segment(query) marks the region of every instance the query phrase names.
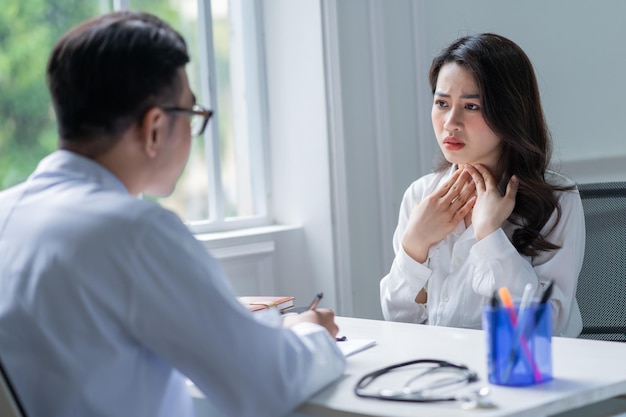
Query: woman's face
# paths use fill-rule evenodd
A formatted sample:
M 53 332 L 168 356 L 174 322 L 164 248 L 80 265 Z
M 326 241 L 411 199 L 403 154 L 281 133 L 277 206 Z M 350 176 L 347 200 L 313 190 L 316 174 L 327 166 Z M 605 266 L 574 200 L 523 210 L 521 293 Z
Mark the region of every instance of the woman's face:
M 438 76 L 431 115 L 433 127 L 440 147 L 447 161 L 460 165 L 467 164 L 483 164 L 494 173 L 501 153 L 501 140 L 488 126 L 483 116 L 481 108 L 481 99 L 479 89 L 473 77 L 468 70 L 456 63 L 447 63 L 442 66 Z

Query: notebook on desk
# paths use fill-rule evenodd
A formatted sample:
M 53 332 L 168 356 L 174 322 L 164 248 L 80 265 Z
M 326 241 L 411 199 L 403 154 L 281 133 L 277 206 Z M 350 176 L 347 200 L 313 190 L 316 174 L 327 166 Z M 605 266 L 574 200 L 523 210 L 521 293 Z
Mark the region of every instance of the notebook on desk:
M 345 339 L 347 340 L 337 341 L 337 345 L 340 349 L 345 357 L 347 357 L 367 349 L 372 347 L 376 345 L 376 341 L 372 339 Z
M 282 313 L 293 308 L 295 297 L 287 296 L 242 296 L 237 299 L 251 311 L 257 311 L 271 308 L 275 308 Z

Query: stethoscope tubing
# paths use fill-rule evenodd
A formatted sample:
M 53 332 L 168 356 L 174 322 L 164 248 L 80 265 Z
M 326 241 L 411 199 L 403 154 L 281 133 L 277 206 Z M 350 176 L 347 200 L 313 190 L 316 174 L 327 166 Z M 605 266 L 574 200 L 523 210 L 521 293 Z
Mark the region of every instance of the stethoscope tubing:
M 418 359 L 391 365 L 371 372 L 363 376 L 356 384 L 354 390 L 355 395 L 364 398 L 372 398 L 392 401 L 415 402 L 431 402 L 454 401 L 458 400 L 458 397 L 444 397 L 430 398 L 422 396 L 418 393 L 398 395 L 382 395 L 380 392 L 375 394 L 363 392 L 368 387 L 375 379 L 394 370 L 407 366 L 418 364 L 432 364 L 437 365 L 435 369 L 440 368 L 452 368 L 464 372 L 466 376 L 464 379 L 459 381 L 467 380 L 468 383 L 475 382 L 478 378 L 477 374 L 465 365 L 437 359 Z

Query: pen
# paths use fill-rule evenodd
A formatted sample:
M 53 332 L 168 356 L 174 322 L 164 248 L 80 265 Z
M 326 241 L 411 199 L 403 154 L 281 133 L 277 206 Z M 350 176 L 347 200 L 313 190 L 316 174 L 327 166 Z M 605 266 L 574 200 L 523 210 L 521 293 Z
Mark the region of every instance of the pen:
M 317 294 L 316 295 L 311 303 L 307 309 L 308 310 L 315 310 L 323 297 L 323 292 L 321 292 Z
M 490 300 L 490 305 L 492 309 L 492 316 L 491 314 L 492 321 L 492 328 L 490 329 L 491 337 L 491 343 L 489 355 L 490 359 L 488 364 L 494 364 L 498 361 L 496 360 L 498 349 L 498 343 L 497 330 L 499 326 L 499 318 L 498 309 L 501 304 L 498 294 L 498 290 L 497 289 L 493 291 L 492 296 Z M 490 374 L 495 372 L 495 365 L 494 368 L 490 370 Z
M 532 300 L 532 284 L 526 284 L 521 301 L 513 338 L 513 343 L 509 355 L 503 378 L 505 382 L 508 382 L 513 368 L 518 358 L 519 349 L 524 342 L 524 334 L 529 315 L 530 307 Z M 540 380 L 540 373 L 538 379 L 533 367 L 533 372 L 536 380 Z
M 498 294 L 501 302 L 504 307 L 511 310 L 514 314 L 510 314 L 511 320 L 513 325 L 515 325 L 516 318 L 515 314 L 513 310 L 514 306 L 511 295 L 506 287 L 503 287 L 498 290 L 497 294 Z
M 516 329 L 517 321 L 517 317 L 514 309 L 514 305 L 510 293 L 506 287 L 503 287 L 498 290 L 498 294 L 500 298 L 501 303 L 508 311 L 509 316 L 511 324 Z M 536 381 L 541 381 L 541 374 L 535 361 L 528 347 L 526 340 L 522 332 L 520 341 L 519 345 L 520 344 L 524 354 L 531 365 L 534 377 Z M 503 381 L 506 382 L 506 379 Z
M 544 291 L 540 299 L 540 304 L 535 314 L 535 325 L 539 322 L 545 309 L 546 308 L 540 308 L 548 302 L 552 293 L 554 281 L 550 279 L 544 288 Z
M 491 307 L 495 309 L 499 307 L 500 306 L 500 302 L 498 298 L 498 290 L 494 290 L 493 294 L 490 300 L 490 303 Z
M 546 284 L 544 291 L 540 300 L 540 304 L 545 304 L 549 299 L 551 295 L 553 287 L 554 282 L 555 281 L 551 280 Z

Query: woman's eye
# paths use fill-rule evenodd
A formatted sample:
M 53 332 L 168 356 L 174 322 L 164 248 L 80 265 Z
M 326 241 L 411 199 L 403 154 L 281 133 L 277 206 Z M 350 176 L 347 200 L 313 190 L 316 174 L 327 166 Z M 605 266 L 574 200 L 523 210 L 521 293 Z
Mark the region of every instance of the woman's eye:
M 436 100 L 435 103 L 436 106 L 441 107 L 447 107 L 447 103 L 443 101 L 439 100 Z
M 469 103 L 468 105 L 467 103 L 465 107 L 469 110 L 480 110 L 480 109 L 479 105 L 475 104 L 473 104 Z

